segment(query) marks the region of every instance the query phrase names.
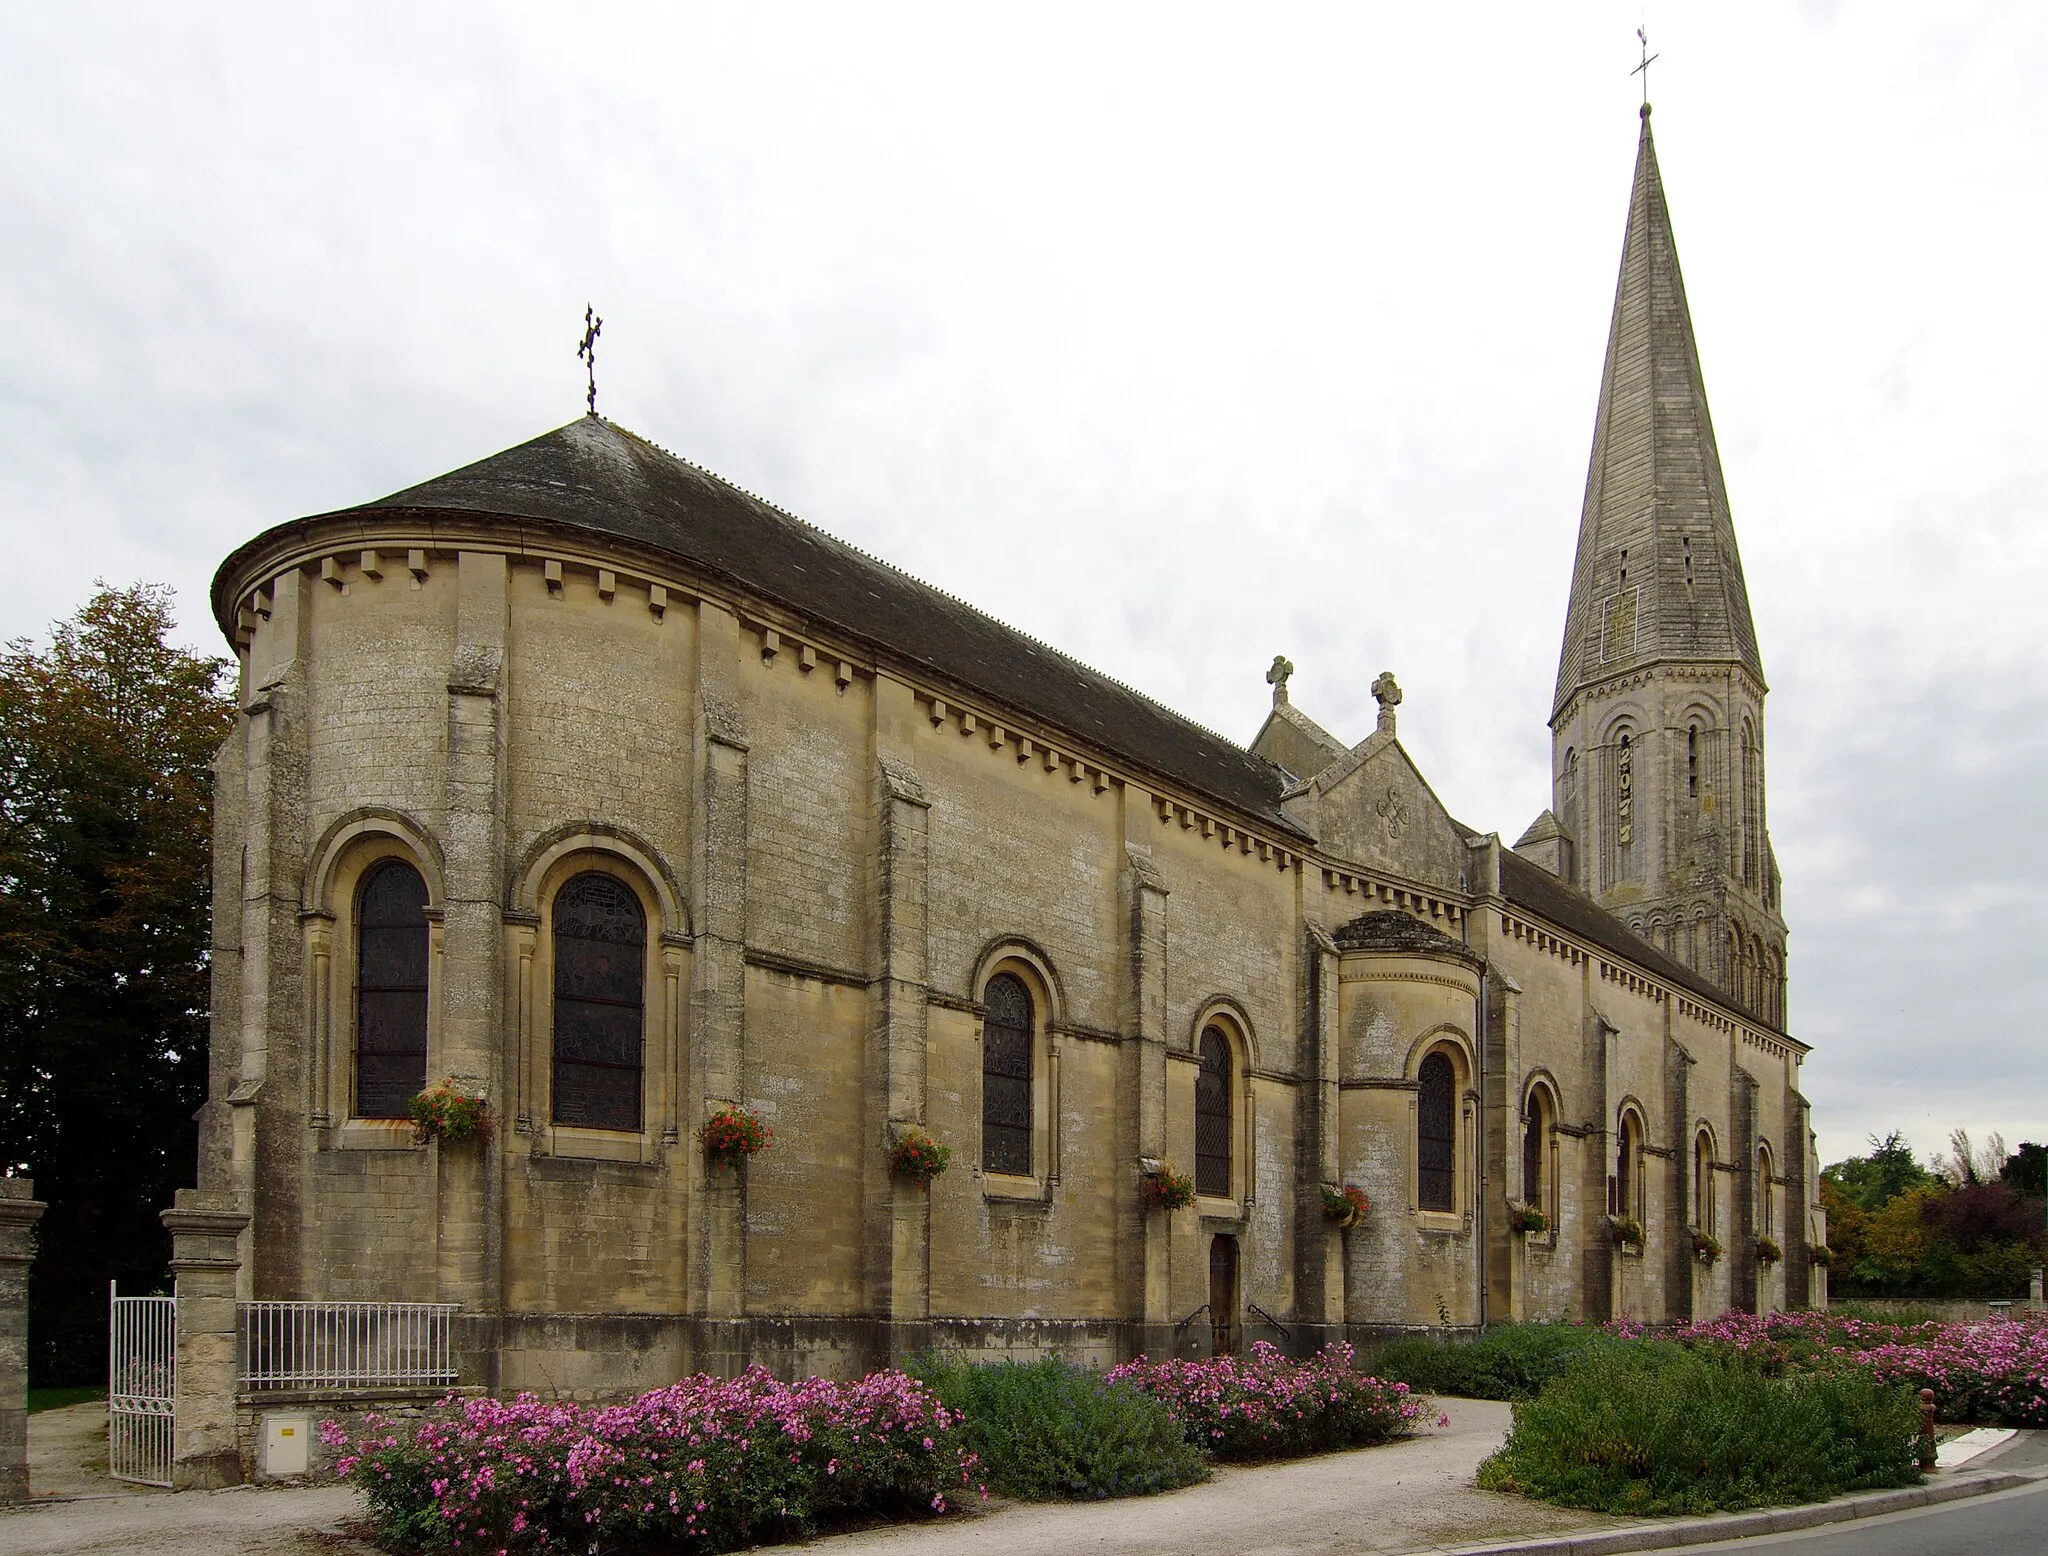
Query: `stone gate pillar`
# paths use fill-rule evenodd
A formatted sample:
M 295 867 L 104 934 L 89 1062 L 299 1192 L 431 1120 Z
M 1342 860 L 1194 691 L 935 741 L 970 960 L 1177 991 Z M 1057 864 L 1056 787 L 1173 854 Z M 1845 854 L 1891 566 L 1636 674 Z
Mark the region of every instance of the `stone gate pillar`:
M 243 1476 L 236 1429 L 238 1239 L 250 1220 L 232 1192 L 179 1189 L 174 1208 L 160 1214 L 173 1242 L 170 1268 L 176 1279 L 177 1317 L 172 1479 L 174 1489 L 211 1489 L 241 1483 Z
M 25 1500 L 29 1494 L 26 1421 L 27 1295 L 29 1270 L 34 1256 L 33 1231 L 46 1206 L 35 1199 L 32 1179 L 0 1179 L 0 1504 Z

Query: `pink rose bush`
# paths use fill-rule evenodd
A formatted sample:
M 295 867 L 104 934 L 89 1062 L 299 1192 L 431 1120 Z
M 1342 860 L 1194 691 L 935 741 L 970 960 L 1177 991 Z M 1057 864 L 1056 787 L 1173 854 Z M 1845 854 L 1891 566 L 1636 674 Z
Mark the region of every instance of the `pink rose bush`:
M 1275 1346 L 1259 1341 L 1248 1358 L 1222 1357 L 1196 1361 L 1136 1359 L 1108 1371 L 1105 1381 L 1130 1384 L 1167 1404 L 1189 1439 L 1220 1459 L 1254 1459 L 1323 1452 L 1381 1442 L 1411 1434 L 1432 1405 L 1403 1383 L 1385 1382 L 1354 1370 L 1352 1346 L 1339 1342 L 1327 1346 L 1308 1362 L 1291 1362 Z
M 1675 1331 L 1671 1337 L 1696 1348 L 1727 1348 L 1743 1354 L 1771 1372 L 1816 1371 L 1839 1367 L 1857 1367 L 1880 1381 L 1933 1389 L 1941 1419 L 2034 1428 L 2048 1427 L 2048 1319 L 2037 1315 L 1969 1323 L 1897 1325 L 1813 1312 L 1760 1315 L 1731 1313 Z
M 822 1524 L 855 1517 L 943 1513 L 958 1496 L 980 1494 L 975 1456 L 965 1448 L 959 1421 L 924 1384 L 892 1369 L 847 1384 L 814 1377 L 786 1385 L 758 1365 L 729 1380 L 700 1374 L 614 1407 L 545 1402 L 534 1396 L 449 1402 L 446 1414 L 404 1431 L 372 1415 L 354 1437 L 333 1422 L 322 1423 L 322 1439 L 340 1452 L 337 1471 L 363 1489 L 386 1548 L 411 1552 L 546 1553 L 719 1551 L 750 1543 L 799 1537 Z

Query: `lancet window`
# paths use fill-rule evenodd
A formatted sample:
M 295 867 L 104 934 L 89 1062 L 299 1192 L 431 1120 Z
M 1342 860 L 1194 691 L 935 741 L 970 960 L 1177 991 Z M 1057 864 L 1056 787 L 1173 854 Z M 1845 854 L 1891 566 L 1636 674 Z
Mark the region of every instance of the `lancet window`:
M 1020 977 L 1004 971 L 990 979 L 984 992 L 982 1132 L 982 1165 L 985 1172 L 1025 1176 L 1032 1173 L 1034 1008 L 1031 996 Z
M 1421 1210 L 1447 1212 L 1455 1210 L 1456 1110 L 1456 1076 L 1448 1055 L 1436 1050 L 1423 1058 L 1417 1074 L 1417 1203 Z
M 355 1116 L 366 1118 L 408 1117 L 411 1098 L 426 1086 L 429 966 L 428 889 L 419 871 L 401 859 L 387 859 L 371 868 L 359 891 L 356 924 L 357 946 L 355 1080 Z
M 640 899 L 624 882 L 609 874 L 589 872 L 572 877 L 556 895 L 553 906 L 553 1021 L 552 1118 L 557 1125 L 636 1131 L 641 1125 L 644 1062 L 646 918 Z
M 1195 1177 L 1198 1194 L 1226 1197 L 1232 1193 L 1233 1067 L 1229 1040 L 1218 1027 L 1211 1025 L 1202 1030 L 1199 1047 L 1199 1066 L 1195 1087 Z

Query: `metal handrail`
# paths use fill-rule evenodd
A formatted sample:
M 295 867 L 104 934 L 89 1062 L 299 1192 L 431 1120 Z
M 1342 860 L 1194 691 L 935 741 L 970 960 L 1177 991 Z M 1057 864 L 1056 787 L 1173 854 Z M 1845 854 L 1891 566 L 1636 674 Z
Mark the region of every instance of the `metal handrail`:
M 1175 1325 L 1175 1333 L 1176 1339 L 1188 1329 L 1194 1321 L 1210 1308 L 1210 1304 L 1205 1302 Z
M 1246 1305 L 1249 1311 L 1257 1315 L 1269 1326 L 1277 1330 L 1286 1338 L 1291 1339 L 1291 1330 L 1285 1325 L 1281 1323 L 1255 1302 L 1248 1301 Z

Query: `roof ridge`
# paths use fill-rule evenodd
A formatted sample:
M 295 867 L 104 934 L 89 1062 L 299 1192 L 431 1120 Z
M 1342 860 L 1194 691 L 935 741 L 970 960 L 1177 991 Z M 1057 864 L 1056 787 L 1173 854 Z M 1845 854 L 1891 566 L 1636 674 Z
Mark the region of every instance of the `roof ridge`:
M 1263 761 L 1250 748 L 1152 697 L 1147 693 L 1080 660 L 1035 635 L 873 553 L 709 468 L 599 414 L 594 418 L 618 434 L 641 442 L 661 455 L 731 489 L 755 503 L 871 563 L 945 599 L 1041 649 L 1063 662 L 1123 691 L 1168 717 L 1198 730 L 1239 753 Z

